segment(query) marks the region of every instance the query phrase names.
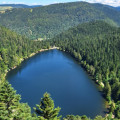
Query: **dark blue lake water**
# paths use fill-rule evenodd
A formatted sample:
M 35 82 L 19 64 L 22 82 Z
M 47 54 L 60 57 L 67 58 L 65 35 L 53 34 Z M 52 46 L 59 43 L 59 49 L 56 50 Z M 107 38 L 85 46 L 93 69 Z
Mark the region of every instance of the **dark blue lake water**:
M 56 108 L 57 106 L 61 107 L 61 112 L 59 113 L 64 116 L 69 114 L 80 115 L 86 115 L 92 118 L 97 115 L 103 115 L 105 110 L 104 105 L 104 100 L 96 86 L 86 73 L 80 66 L 76 61 L 74 61 L 72 57 L 71 57 L 67 54 L 58 50 L 49 50 L 51 51 L 47 51 L 40 53 L 25 61 L 17 68 L 8 73 L 7 79 L 14 88 L 21 96 L 22 99 L 21 102 L 27 102 L 31 107 L 31 108 L 35 107 L 35 105 L 40 103 L 41 98 L 45 92 L 46 92 L 50 93 L 53 100 L 54 100 Z

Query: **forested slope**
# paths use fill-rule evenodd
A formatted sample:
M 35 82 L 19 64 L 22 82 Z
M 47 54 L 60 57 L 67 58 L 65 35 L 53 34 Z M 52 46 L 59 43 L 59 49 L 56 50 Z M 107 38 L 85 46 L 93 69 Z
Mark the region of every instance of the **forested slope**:
M 120 11 L 116 11 L 116 8 L 114 7 L 109 6 L 100 4 L 94 4 L 94 7 L 104 13 L 105 15 L 106 16 L 117 23 L 118 23 L 119 27 L 120 26 L 120 22 L 118 18 L 119 18 L 120 14 Z M 117 8 L 117 10 L 118 10 L 118 9 Z
M 31 53 L 39 51 L 42 48 L 49 48 L 49 42 L 45 41 L 46 42 L 40 42 L 32 41 L 23 36 L 18 35 L 14 32 L 13 32 L 6 28 L 0 26 L 0 120 L 60 120 L 62 116 L 58 116 L 60 109 L 59 107 L 55 108 L 54 101 L 53 101 L 48 93 L 45 93 L 42 99 L 41 100 L 40 105 L 38 105 L 34 108 L 36 113 L 31 114 L 31 108 L 25 103 L 20 103 L 20 99 L 21 99 L 20 95 L 16 94 L 16 92 L 11 86 L 5 79 L 6 72 L 10 70 L 9 69 L 13 68 L 21 63 L 23 59 L 24 59 L 28 58 L 31 54 Z
M 75 59 L 79 61 L 80 63 L 93 78 L 96 82 L 100 84 L 103 88 L 104 97 L 105 97 L 109 104 L 108 110 L 109 110 L 108 116 L 104 118 L 98 116 L 93 120 L 107 120 L 105 119 L 111 120 L 111 119 L 115 120 L 120 119 L 120 61 L 120 46 L 119 48 L 120 42 L 120 28 L 113 27 L 106 23 L 102 21 L 96 21 L 94 22 L 86 23 L 76 26 L 78 27 L 71 28 L 67 31 L 62 33 L 51 40 L 40 42 L 35 41 L 31 41 L 25 37 L 17 34 L 3 27 L 0 27 L 0 79 L 3 79 L 5 77 L 5 73 L 10 69 L 20 64 L 22 60 L 30 56 L 30 54 L 39 50 L 42 48 L 49 48 L 50 44 L 51 46 L 56 45 L 62 50 L 67 52 L 72 55 Z M 39 108 L 34 110 L 40 114 L 37 118 L 36 114 L 31 115 L 30 107 L 26 104 L 19 102 L 20 98 L 7 82 L 1 82 L 0 85 L 0 120 L 8 119 L 15 120 L 13 119 L 22 120 L 20 119 L 27 120 L 25 119 L 32 120 L 44 120 L 42 119 L 51 120 L 60 120 L 60 116 L 59 118 L 58 115 L 60 108 L 54 108 L 54 103 L 50 98 L 49 94 L 45 94 L 40 104 L 36 106 Z M 85 116 L 79 117 L 81 116 L 72 116 L 70 115 L 63 119 L 66 120 L 76 120 L 74 119 L 91 120 Z M 42 113 L 40 113 L 41 111 L 42 109 Z M 47 115 L 46 113 L 47 110 Z
M 48 46 L 47 43 L 43 42 L 39 43 L 41 42 L 36 42 L 32 41 L 27 38 L 23 36 L 18 35 L 14 32 L 13 32 L 8 29 L 4 27 L 1 27 L 0 25 L 0 80 L 4 78 L 6 72 L 15 67 L 16 66 L 18 66 L 23 60 L 24 59 L 28 57 L 29 57 L 30 54 L 35 52 L 41 49 L 42 48 L 44 48 Z
M 120 7 L 116 7 L 117 10 L 120 11 Z
M 70 29 L 67 31 L 55 37 L 51 42 L 57 46 L 59 46 L 62 50 L 67 52 L 77 59 L 80 63 L 93 78 L 103 89 L 103 94 L 110 106 L 109 111 L 110 114 L 114 114 L 116 117 L 120 118 L 120 69 L 120 28 L 117 28 L 113 27 L 106 23 L 101 21 L 95 21 L 97 22 L 86 23 Z
M 27 38 L 23 36 L 18 35 L 14 32 L 13 32 L 8 29 L 4 27 L 0 26 L 0 120 L 38 120 L 38 118 L 36 115 L 32 116 L 31 112 L 31 108 L 25 103 L 20 103 L 20 99 L 21 99 L 20 95 L 17 95 L 16 92 L 11 86 L 5 79 L 6 74 L 9 70 L 14 68 L 20 64 L 24 59 L 28 58 L 31 54 L 32 53 L 36 52 L 43 48 L 47 48 L 50 46 L 46 43 L 48 42 L 40 42 L 32 41 Z
M 84 2 L 75 2 L 71 3 L 65 3 L 57 4 L 46 6 L 34 8 L 29 8 L 13 9 L 10 11 L 8 11 L 4 14 L 0 14 L 0 24 L 17 32 L 18 33 L 23 34 L 27 36 L 32 39 L 42 38 L 46 39 L 47 38 L 45 37 L 50 38 L 70 28 L 71 27 L 78 25 L 78 24 L 86 22 L 101 19 L 99 20 L 104 20 L 115 26 L 119 26 L 120 24 L 120 12 L 115 9 L 111 8 L 107 6 L 102 5 L 92 4 Z

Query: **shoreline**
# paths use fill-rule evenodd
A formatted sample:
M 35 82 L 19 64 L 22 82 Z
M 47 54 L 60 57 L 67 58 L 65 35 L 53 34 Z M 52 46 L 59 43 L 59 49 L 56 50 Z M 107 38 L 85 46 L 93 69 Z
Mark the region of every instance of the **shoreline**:
M 55 47 L 51 47 L 47 49 L 42 49 L 30 54 L 27 58 L 21 58 L 20 60 L 20 64 L 11 68 L 10 68 L 7 70 L 6 70 L 5 74 L 2 75 L 4 76 L 3 83 L 6 79 L 6 77 L 9 71 L 10 72 L 12 70 L 16 69 L 22 62 L 29 58 L 30 58 L 39 53 L 42 52 L 50 50 L 52 50 L 56 49 L 61 51 L 69 54 L 70 55 L 71 55 L 68 51 L 62 50 L 59 49 L 61 48 L 57 47 L 53 46 Z M 80 66 L 81 66 L 91 79 L 99 88 L 98 88 L 101 92 L 101 89 L 104 87 L 100 85 L 97 81 L 98 80 L 95 81 L 93 77 L 93 76 L 90 75 L 82 65 L 79 61 L 75 60 L 77 59 L 73 57 L 74 60 L 78 62 Z M 2 82 L 1 80 L 0 83 Z
M 21 65 L 21 63 L 25 61 L 27 59 L 32 57 L 37 54 L 41 52 L 52 50 L 56 49 L 66 53 L 70 55 L 72 55 L 70 53 L 64 50 L 60 50 L 60 48 L 58 47 L 51 47 L 47 49 L 42 49 L 30 54 L 27 58 L 21 58 L 21 60 L 20 64 L 11 68 L 4 74 L 5 77 L 3 81 L 0 81 L 0 84 L 5 81 L 7 80 L 6 77 L 9 71 L 10 73 L 10 71 L 15 69 L 20 65 Z M 97 86 L 98 90 L 102 91 L 99 89 L 102 89 L 102 87 L 99 83 L 98 85 L 98 81 L 97 83 L 93 78 L 86 70 L 79 61 L 78 62 L 74 56 L 73 59 L 79 63 L 79 64 L 84 70 L 90 78 L 95 84 L 95 85 L 99 86 L 98 87 Z M 105 101 L 104 100 L 105 104 L 105 109 L 107 109 L 109 105 L 108 106 L 109 102 L 108 104 L 107 102 L 104 98 L 103 96 L 102 96 Z M 106 113 L 105 116 L 107 115 Z M 107 105 L 106 106 L 106 104 L 107 104 Z
M 57 49 L 59 50 L 59 47 L 54 47 L 56 46 L 52 47 L 51 47 L 47 49 L 42 49 L 30 54 L 27 58 L 20 58 L 20 64 L 8 69 L 9 70 L 5 70 L 7 71 L 3 74 L 3 80 L 0 81 L 0 84 L 6 80 L 6 77 L 9 71 L 10 72 L 12 70 L 16 69 L 23 61 L 27 59 L 32 57 L 38 53 L 50 50 Z
M 59 47 L 51 47 L 48 49 L 42 49 L 34 53 L 31 53 L 28 58 L 29 58 L 37 54 L 38 53 L 45 51 L 56 49 L 59 49 Z M 26 59 L 27 59 L 27 58 L 26 57 Z
M 30 54 L 28 57 L 24 58 L 20 58 L 20 64 L 11 68 L 10 68 L 7 70 L 6 71 L 4 75 L 4 80 L 2 81 L 4 81 L 6 77 L 8 72 L 10 72 L 10 71 L 15 69 L 24 61 L 29 58 L 30 58 L 39 53 L 42 52 L 50 50 L 52 50 L 56 49 L 69 54 L 70 55 L 71 55 L 70 52 L 69 52 L 65 50 L 60 50 L 60 48 L 55 46 L 53 47 L 51 47 L 47 49 L 41 49 L 35 52 Z M 77 61 L 76 58 L 72 56 L 73 58 L 74 60 L 75 58 L 75 62 L 76 60 L 80 65 L 88 75 L 94 83 L 100 87 L 101 90 L 103 87 L 102 85 L 97 82 L 97 79 L 96 81 L 92 78 L 94 77 L 90 75 L 82 65 L 79 61 Z M 1 80 L 0 82 L 1 84 Z
M 81 63 L 82 62 L 79 62 L 76 58 L 71 55 L 69 51 L 64 50 L 60 50 L 59 48 L 59 50 L 68 54 L 76 61 L 77 61 L 77 62 L 82 68 L 90 78 L 94 83 L 99 91 L 102 93 L 103 93 L 102 89 L 104 88 L 104 83 L 101 82 L 100 84 L 98 81 L 99 80 L 94 79 L 94 77 L 89 73 L 88 72 L 85 68 Z M 104 100 L 105 104 L 106 113 L 105 116 L 106 116 L 108 112 L 107 109 L 109 108 L 109 104 L 107 100 L 101 95 Z
M 4 75 L 4 79 L 6 78 L 8 72 L 10 72 L 10 71 L 15 69 L 24 61 L 29 58 L 30 58 L 39 53 L 42 52 L 50 50 L 52 50 L 56 49 L 69 54 L 70 55 L 71 55 L 70 52 L 69 52 L 65 50 L 60 50 L 60 48 L 55 46 L 53 47 L 51 47 L 47 49 L 42 49 L 30 54 L 29 56 L 25 58 L 21 58 L 20 60 L 20 64 L 11 68 L 8 69 L 10 70 L 6 70 L 6 73 Z M 82 65 L 76 58 L 72 56 L 74 60 L 78 62 L 80 66 L 81 66 L 91 79 L 99 88 L 99 89 L 103 89 L 104 85 L 99 84 L 98 81 L 99 80 L 94 80 L 93 76 L 87 72 L 87 71 L 84 67 L 83 65 L 82 67 Z M 1 80 L 0 82 L 1 84 Z M 4 81 L 4 80 L 3 80 L 3 81 Z
M 74 56 L 73 58 L 70 53 L 62 50 L 59 51 L 64 52 L 71 56 L 73 59 L 74 60 L 78 63 L 78 65 L 82 67 L 82 68 L 90 78 L 92 81 L 93 82 L 95 83 L 93 84 L 99 86 L 97 87 L 98 88 L 97 91 L 98 90 L 99 92 L 99 89 L 98 87 L 100 87 L 101 86 L 97 84 L 94 80 L 93 78 L 92 80 L 92 77 L 90 75 L 84 68 L 80 63 L 79 65 L 79 60 L 78 62 L 76 58 L 75 60 Z M 53 47 L 49 49 L 42 49 L 38 51 L 35 53 L 31 53 L 29 57 L 23 60 L 29 60 L 29 58 L 30 58 L 38 53 L 42 54 L 40 53 L 45 51 L 49 52 L 49 50 L 59 49 L 59 47 L 54 47 L 53 49 Z M 104 107 L 106 112 L 107 112 L 106 107 L 106 101 L 104 101 Z M 103 95 L 102 98 L 104 99 Z M 106 116 L 106 114 L 103 115 Z M 17 67 L 19 67 L 18 65 Z M 20 65 L 21 65 L 21 64 L 20 63 Z

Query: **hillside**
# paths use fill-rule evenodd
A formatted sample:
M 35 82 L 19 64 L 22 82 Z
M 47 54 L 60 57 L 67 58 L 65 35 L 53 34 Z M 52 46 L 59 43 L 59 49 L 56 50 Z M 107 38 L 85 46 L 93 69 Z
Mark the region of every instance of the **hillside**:
M 51 38 L 60 33 L 64 31 L 69 29 L 69 28 L 85 22 L 96 20 L 101 19 L 99 20 L 104 20 L 115 26 L 116 26 L 120 25 L 120 20 L 119 22 L 120 16 L 120 12 L 119 12 L 115 9 L 113 9 L 107 6 L 101 5 L 100 5 L 92 4 L 84 2 L 74 2 L 72 3 L 65 3 L 57 4 L 46 6 L 34 8 L 30 8 L 12 9 L 11 11 L 7 11 L 5 14 L 0 14 L 0 24 L 17 32 L 18 33 L 23 34 L 27 36 L 31 39 L 41 39 Z
M 99 10 L 105 14 L 106 17 L 107 15 L 109 19 L 115 21 L 120 27 L 120 22 L 118 18 L 120 17 L 120 12 L 115 10 L 117 9 L 115 8 L 110 6 L 99 4 L 94 4 L 95 8 Z
M 43 48 L 49 47 L 49 44 L 58 46 L 62 50 L 70 54 L 78 61 L 99 85 L 103 87 L 103 95 L 108 102 L 108 115 L 104 118 L 98 116 L 93 120 L 106 120 L 104 119 L 113 120 L 120 120 L 120 101 L 119 103 L 120 97 L 120 63 L 119 65 L 120 57 L 120 29 L 112 26 L 102 21 L 95 21 L 92 22 L 81 24 L 68 30 L 64 32 L 52 39 L 48 41 L 47 40 L 43 42 L 31 41 L 25 37 L 17 34 L 4 27 L 0 27 L 0 80 L 4 78 L 6 72 L 18 65 L 22 62 L 22 60 L 27 58 L 33 53 Z M 16 91 L 6 82 L 0 82 L 0 120 L 8 119 L 27 120 L 25 119 L 32 120 L 48 119 L 45 115 L 47 110 L 49 111 L 48 106 L 46 106 L 45 111 L 39 117 L 35 114 L 32 115 L 30 107 L 26 104 L 20 102 L 20 96 L 16 94 Z M 43 105 L 44 100 L 46 101 L 46 96 L 49 103 L 49 106 L 55 115 L 51 117 L 56 119 L 60 109 L 54 109 L 54 101 L 51 99 L 49 94 L 44 94 L 44 96 L 41 100 Z M 77 116 L 69 115 L 63 120 L 76 120 L 74 119 L 91 120 L 85 116 Z M 45 107 L 37 105 L 37 106 L 41 111 L 40 106 L 43 110 Z M 117 119 L 112 118 L 112 113 Z M 52 115 L 48 111 L 48 116 Z M 38 111 L 37 109 L 34 110 Z M 60 120 L 60 118 L 57 119 Z
M 11 10 L 12 8 L 13 7 L 7 6 L 1 7 L 0 5 L 0 13 L 5 13 L 6 10 Z
M 47 43 L 37 42 L 32 41 L 27 38 L 23 36 L 21 36 L 15 33 L 4 27 L 1 27 L 0 25 L 0 83 L 1 81 L 4 77 L 7 71 L 9 71 L 9 70 L 14 68 L 20 64 L 23 60 L 24 59 L 25 59 L 30 56 L 30 54 L 35 52 L 41 49 L 41 48 L 45 48 L 47 45 Z
M 42 5 L 33 5 L 31 6 L 23 4 L 0 4 L 0 7 L 6 7 L 19 8 L 29 8 L 40 7 Z
M 14 8 L 30 8 L 41 7 L 41 5 L 32 5 L 32 6 L 21 4 L 0 4 L 0 13 L 2 13 L 2 14 L 6 12 L 8 10 L 10 10 Z
M 120 11 L 120 7 L 116 7 L 116 9 Z
M 1 81 L 5 79 L 6 72 L 18 65 L 22 62 L 23 58 L 24 58 L 30 54 L 33 50 L 31 48 L 32 41 L 29 41 L 27 38 L 20 36 L 13 32 L 5 28 L 0 26 L 0 120 L 15 119 L 31 119 L 31 111 L 30 107 L 26 104 L 22 103 L 19 102 L 21 98 L 20 99 L 20 95 L 17 95 L 13 88 L 8 83 L 4 82 Z M 20 112 L 23 111 L 25 112 Z M 27 114 L 27 118 L 26 116 Z
M 120 43 L 120 28 L 116 28 L 111 26 L 108 24 L 101 21 L 95 21 L 97 22 L 86 23 L 70 29 L 67 31 L 55 37 L 51 42 L 53 44 L 61 48 L 62 51 L 65 51 L 73 56 L 85 69 L 92 77 L 94 81 L 100 85 L 103 89 L 103 95 L 108 102 L 109 104 L 109 113 L 120 119 L 120 92 Z

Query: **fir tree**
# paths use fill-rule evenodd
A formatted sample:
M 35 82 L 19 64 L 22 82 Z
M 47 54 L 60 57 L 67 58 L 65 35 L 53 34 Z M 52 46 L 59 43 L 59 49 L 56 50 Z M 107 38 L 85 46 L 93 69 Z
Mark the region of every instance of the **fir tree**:
M 58 117 L 58 116 L 60 109 L 59 107 L 55 108 L 54 106 L 54 102 L 50 96 L 51 95 L 47 93 L 46 92 L 41 100 L 40 105 L 37 104 L 36 107 L 38 108 L 34 108 L 35 112 L 41 116 L 37 116 L 41 119 L 43 119 L 46 120 L 44 119 L 51 120 L 60 120 L 61 116 Z
M 17 95 L 16 92 L 11 86 L 8 82 L 4 82 L 0 84 L 0 120 L 37 120 L 37 118 L 36 117 L 32 117 L 31 115 L 31 111 L 30 107 L 26 104 L 24 103 L 20 103 L 20 95 Z

